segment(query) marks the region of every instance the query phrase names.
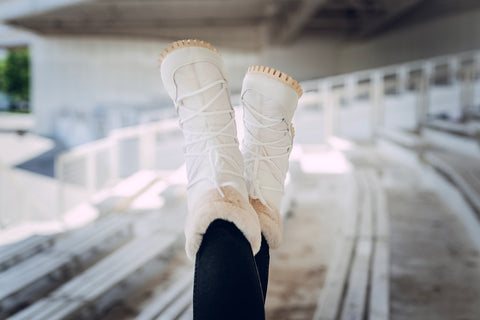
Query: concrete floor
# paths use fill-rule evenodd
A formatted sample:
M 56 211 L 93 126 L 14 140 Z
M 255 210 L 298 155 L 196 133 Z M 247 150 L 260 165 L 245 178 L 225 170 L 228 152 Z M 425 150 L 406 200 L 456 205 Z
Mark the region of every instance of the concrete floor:
M 449 209 L 435 192 L 421 187 L 421 183 L 414 177 L 411 171 L 403 170 L 403 175 L 397 175 L 398 182 L 387 189 L 391 229 L 391 320 L 398 320 L 434 320 L 473 320 L 480 319 L 480 258 L 480 252 L 473 245 L 459 214 Z
M 269 284 L 266 302 L 266 313 L 268 319 L 312 319 L 318 302 L 318 297 L 324 282 L 329 262 L 332 258 L 337 238 L 336 235 L 340 227 L 345 210 L 342 204 L 342 192 L 345 188 L 346 181 L 342 175 L 309 174 L 294 178 L 293 181 L 295 205 L 292 210 L 291 216 L 286 219 L 283 242 L 280 248 L 271 252 L 271 260 Z
M 450 209 L 434 191 L 424 187 L 416 170 L 397 163 L 386 161 L 369 149 L 352 161 L 359 167 L 374 166 L 380 170 L 387 193 L 391 229 L 390 302 L 391 320 L 417 319 L 426 320 L 480 320 L 480 270 L 480 254 L 469 239 L 460 215 Z M 269 284 L 266 306 L 267 319 L 290 320 L 312 319 L 334 250 L 343 215 L 346 209 L 345 191 L 348 187 L 349 180 L 345 178 L 346 174 L 329 174 L 309 173 L 293 170 L 292 181 L 294 189 L 294 205 L 286 220 L 282 246 L 277 250 L 271 252 L 271 262 Z M 178 254 L 170 261 L 171 269 L 167 275 L 162 275 L 146 289 L 128 303 L 112 310 L 107 319 L 133 319 L 138 312 L 156 296 L 161 295 L 168 281 L 175 278 L 175 272 L 193 267 L 180 248 Z M 148 225 L 148 221 L 139 222 L 139 226 Z
M 461 216 L 450 209 L 434 191 L 425 187 L 417 170 L 380 158 L 372 148 L 358 152 L 351 160 L 358 167 L 376 167 L 381 174 L 387 192 L 391 226 L 390 307 L 392 320 L 414 319 L 431 320 L 473 320 L 480 319 L 480 258 L 480 254 L 469 239 Z M 286 320 L 312 319 L 334 250 L 343 215 L 347 209 L 345 196 L 352 180 L 346 179 L 349 173 L 337 174 L 316 173 L 302 171 L 300 166 L 292 168 L 293 206 L 285 221 L 284 241 L 281 247 L 271 253 L 270 279 L 266 305 L 267 319 Z M 161 275 L 146 288 L 113 309 L 106 319 L 133 319 L 149 301 L 162 293 L 166 285 L 175 278 L 175 272 L 182 270 L 192 270 L 191 262 L 187 261 L 183 249 L 179 248 L 178 252 L 170 262 L 168 272 Z M 157 213 L 139 215 L 135 229 L 137 234 L 143 234 L 142 230 L 151 228 L 157 218 Z M 175 214 L 168 220 L 172 227 L 162 224 L 162 228 L 178 229 L 179 234 L 183 224 L 181 215 Z M 183 198 L 182 203 L 166 204 L 176 207 L 185 203 Z M 178 209 L 166 211 L 173 213 Z

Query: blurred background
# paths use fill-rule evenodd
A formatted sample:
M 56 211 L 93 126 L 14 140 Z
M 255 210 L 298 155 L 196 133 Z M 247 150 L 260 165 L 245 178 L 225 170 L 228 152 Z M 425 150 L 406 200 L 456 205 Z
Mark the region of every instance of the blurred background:
M 183 223 L 186 212 L 186 181 L 182 146 L 183 139 L 173 105 L 162 86 L 157 59 L 168 43 L 181 39 L 202 39 L 215 45 L 225 60 L 240 136 L 242 132 L 242 111 L 239 97 L 243 76 L 250 65 L 265 65 L 281 70 L 301 82 L 304 91 L 294 119 L 296 135 L 282 210 L 285 226 L 283 246 L 272 254 L 270 281 L 266 304 L 267 319 L 415 319 L 480 320 L 480 39 L 480 1 L 473 0 L 9 0 L 0 0 L 0 319 L 191 319 L 192 264 L 183 254 Z

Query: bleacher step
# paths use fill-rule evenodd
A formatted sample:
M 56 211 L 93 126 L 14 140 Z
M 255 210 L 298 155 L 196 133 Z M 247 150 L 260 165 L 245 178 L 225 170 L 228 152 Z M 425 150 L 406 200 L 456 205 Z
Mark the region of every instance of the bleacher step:
M 12 244 L 6 245 L 0 249 L 0 271 L 3 271 L 26 259 L 27 259 L 36 254 L 51 247 L 54 243 L 56 237 L 52 235 L 33 235 L 18 242 Z
M 373 315 L 371 319 L 380 320 L 389 320 L 388 266 L 389 246 L 388 218 L 386 212 L 385 197 L 375 172 L 371 170 L 356 172 L 357 188 L 357 201 L 356 210 L 352 210 L 344 219 L 341 235 L 338 240 L 334 256 L 318 301 L 318 305 L 313 318 L 315 320 L 341 320 L 363 319 L 365 314 Z M 371 299 L 381 295 L 381 299 Z
M 193 303 L 183 314 L 179 316 L 176 320 L 192 320 L 193 318 Z
M 191 290 L 187 290 L 191 287 L 193 280 L 193 272 L 186 272 L 182 277 L 173 283 L 166 291 L 148 304 L 136 318 L 136 320 L 149 320 L 153 319 L 158 316 L 172 304 L 174 303 L 177 298 L 187 291 L 191 297 L 192 293 Z
M 171 250 L 177 246 L 179 237 L 176 233 L 162 233 L 136 239 L 116 251 L 71 280 L 56 290 L 49 296 L 37 302 L 9 319 L 16 320 L 49 320 L 64 319 L 72 317 L 80 319 L 92 319 L 101 317 L 114 303 L 129 294 L 128 286 L 134 287 L 133 282 L 142 282 L 140 279 L 144 270 L 153 265 L 157 274 L 163 267 L 162 259 L 168 256 Z M 48 310 L 48 312 L 39 312 L 35 310 Z
M 5 317 L 15 312 L 23 306 L 31 303 L 53 290 L 79 272 L 83 270 L 123 244 L 132 237 L 132 229 L 130 220 L 115 217 L 109 217 L 81 229 L 75 231 L 71 234 L 64 237 L 53 245 L 50 250 L 35 255 L 11 268 L 0 273 L 0 317 Z
M 189 289 L 183 292 L 181 296 L 179 297 L 158 316 L 154 320 L 168 320 L 177 319 L 183 315 L 189 308 L 192 303 L 192 292 L 193 290 L 190 286 Z

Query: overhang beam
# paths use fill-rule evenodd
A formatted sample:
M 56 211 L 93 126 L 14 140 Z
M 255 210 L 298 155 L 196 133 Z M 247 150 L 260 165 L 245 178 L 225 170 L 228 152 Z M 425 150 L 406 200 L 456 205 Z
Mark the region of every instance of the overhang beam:
M 29 33 L 25 32 L 6 26 L 0 25 L 0 48 L 9 48 L 24 47 L 28 47 L 31 42 L 31 36 Z
M 328 0 L 304 0 L 297 11 L 296 11 L 289 16 L 287 16 L 287 21 L 279 27 L 280 31 L 278 35 L 274 37 L 274 40 L 279 43 L 286 43 L 296 38 L 297 36 L 303 29 L 318 10 L 321 7 L 326 4 L 327 4 Z
M 425 0 L 403 0 L 401 1 L 395 0 L 388 1 L 387 12 L 380 19 L 375 19 L 369 23 L 360 31 L 359 36 L 361 38 L 366 38 L 372 36 L 378 32 L 379 30 L 383 29 L 393 23 L 399 18 L 421 3 L 421 2 Z
M 53 10 L 68 6 L 91 2 L 100 1 L 98 0 L 38 0 L 34 1 L 28 0 L 6 0 L 0 2 L 0 21 L 10 20 L 27 17 L 47 12 Z

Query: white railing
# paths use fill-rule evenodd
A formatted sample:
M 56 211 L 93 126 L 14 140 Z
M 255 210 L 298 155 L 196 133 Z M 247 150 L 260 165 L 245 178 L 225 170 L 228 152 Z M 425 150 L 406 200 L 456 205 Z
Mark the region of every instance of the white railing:
M 42 201 L 37 193 L 33 190 L 34 186 L 30 185 L 24 180 L 20 174 L 20 170 L 12 168 L 4 164 L 0 163 L 0 230 L 26 220 L 35 220 L 48 217 L 51 213 L 51 209 Z
M 178 168 L 182 163 L 182 151 L 181 134 L 176 120 L 166 120 L 166 121 L 113 130 L 108 137 L 75 148 L 58 156 L 55 161 L 55 176 L 58 182 L 58 194 L 57 213 L 59 217 L 78 203 L 78 199 L 71 199 L 68 193 L 68 188 L 74 186 L 85 190 L 85 200 L 90 200 L 95 193 L 112 187 L 120 180 L 142 170 L 165 170 Z M 173 145 L 168 143 L 165 139 L 173 141 Z
M 165 170 L 175 170 L 183 163 L 182 140 L 176 119 L 138 126 L 114 130 L 107 138 L 80 146 L 58 156 L 55 162 L 55 176 L 57 185 L 56 209 L 43 205 L 41 199 L 35 199 L 34 195 L 27 192 L 20 182 L 15 180 L 12 169 L 0 165 L 0 228 L 11 223 L 34 217 L 46 210 L 55 212 L 58 218 L 81 201 L 90 200 L 95 193 L 112 187 L 120 180 L 144 169 Z M 361 95 L 368 97 L 369 107 L 369 124 L 372 129 L 372 139 L 383 124 L 385 113 L 385 100 L 386 90 L 395 89 L 398 93 L 413 89 L 415 94 L 415 123 L 417 128 L 421 128 L 421 124 L 430 107 L 431 82 L 439 74 L 438 66 L 446 66 L 447 76 L 458 90 L 458 106 L 463 109 L 476 103 L 478 99 L 473 87 L 480 68 L 480 50 L 464 53 L 438 57 L 334 76 L 321 79 L 302 82 L 305 93 L 303 103 L 316 103 L 323 109 L 324 129 L 324 142 L 338 134 L 340 106 L 351 102 Z
M 479 103 L 479 98 L 476 94 L 474 85 L 480 69 L 480 51 L 472 51 L 462 53 L 442 56 L 383 67 L 327 77 L 321 79 L 302 82 L 302 87 L 306 93 L 304 100 L 308 100 L 312 95 L 323 110 L 324 128 L 324 142 L 328 141 L 331 136 L 339 135 L 339 111 L 341 105 L 349 104 L 359 96 L 367 96 L 370 107 L 368 122 L 372 130 L 372 140 L 378 129 L 384 125 L 385 113 L 385 98 L 387 90 L 394 90 L 399 93 L 409 90 L 414 92 L 415 97 L 414 101 L 415 117 L 412 122 L 416 124 L 413 129 L 420 131 L 423 122 L 427 114 L 431 113 L 432 83 L 438 77 L 443 76 L 451 81 L 450 86 L 454 88 L 458 98 L 454 107 L 460 113 L 466 113 L 469 108 Z
M 176 170 L 183 164 L 183 139 L 176 120 L 166 120 L 159 122 L 113 130 L 108 137 L 74 148 L 56 157 L 55 162 L 55 179 L 40 176 L 4 165 L 0 163 L 0 229 L 14 226 L 24 222 L 45 221 L 56 220 L 60 222 L 67 211 L 84 202 L 89 201 L 101 191 L 107 191 L 123 179 L 141 170 Z

